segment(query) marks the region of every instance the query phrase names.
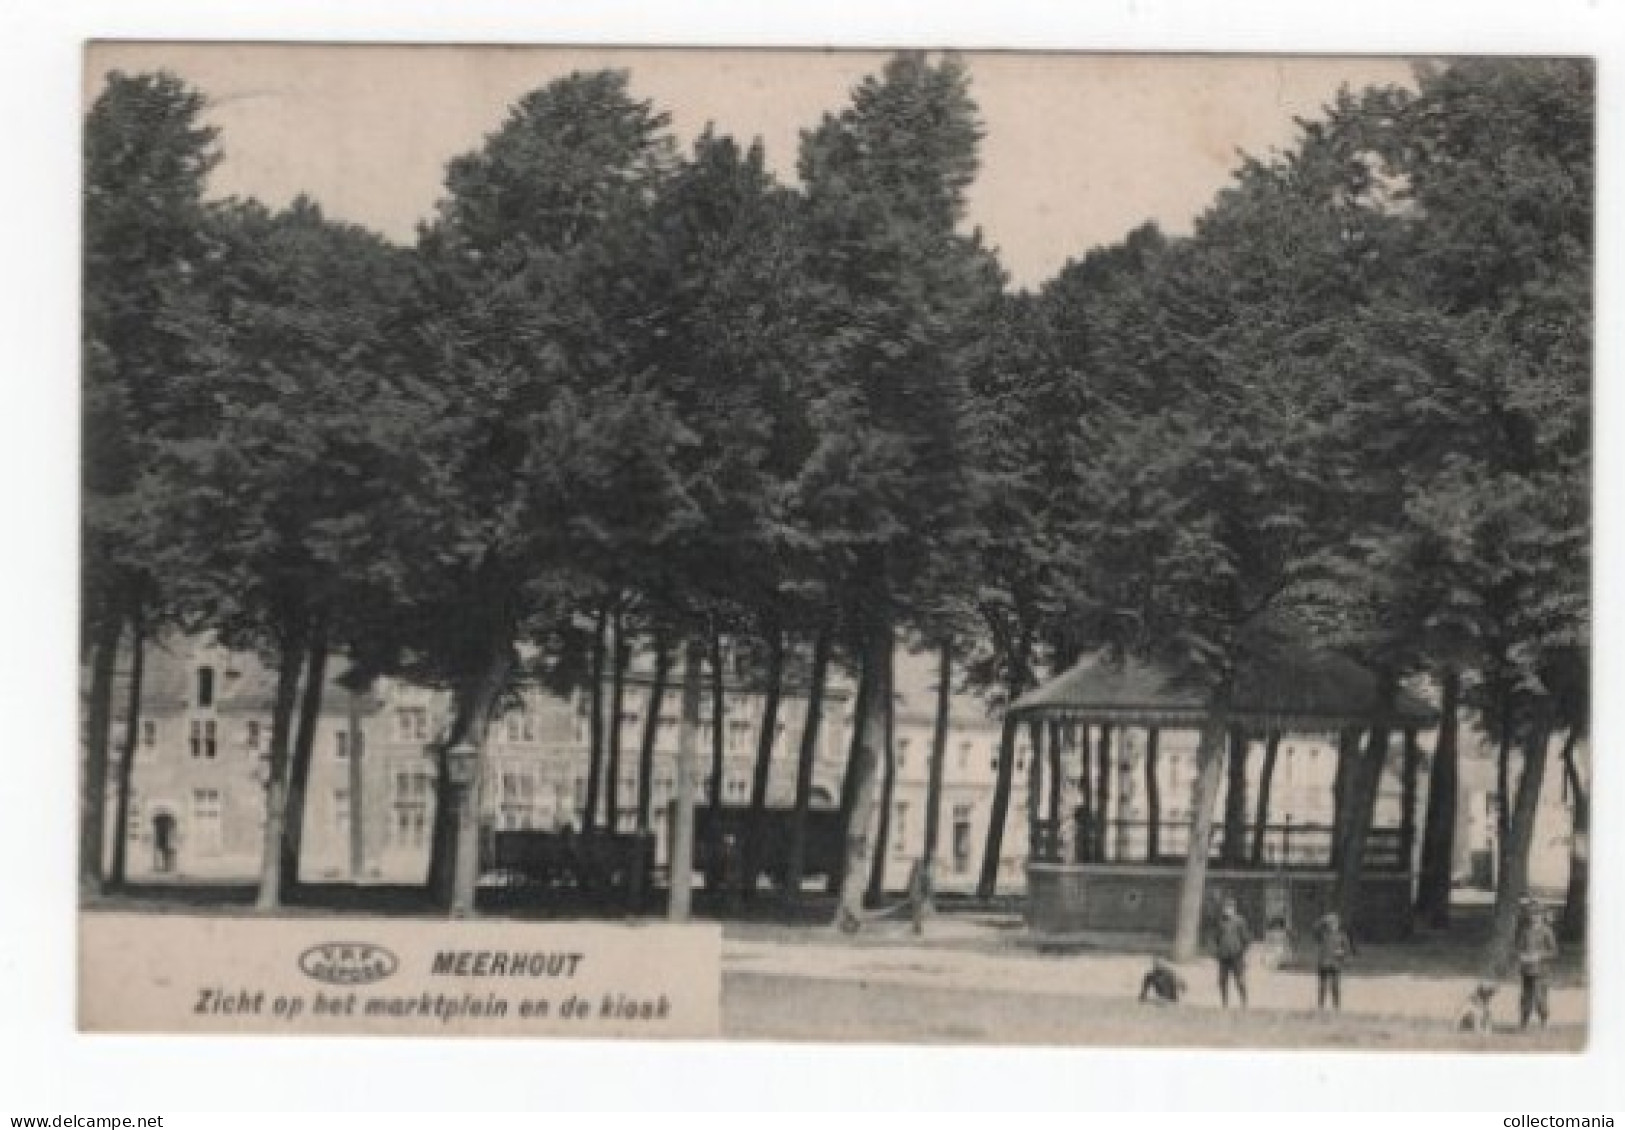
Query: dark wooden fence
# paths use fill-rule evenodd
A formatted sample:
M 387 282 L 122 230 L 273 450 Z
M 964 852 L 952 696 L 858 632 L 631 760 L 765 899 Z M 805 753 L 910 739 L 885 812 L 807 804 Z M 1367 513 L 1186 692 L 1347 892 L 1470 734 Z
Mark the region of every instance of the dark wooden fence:
M 486 829 L 482 836 L 481 871 L 499 886 L 618 889 L 634 882 L 633 873 L 640 871 L 641 890 L 665 882 L 667 866 L 657 866 L 656 837 L 621 831 L 572 832 Z M 694 869 L 713 889 L 731 880 L 743 863 L 743 848 L 749 823 L 748 806 L 724 806 L 716 817 L 702 804 L 694 812 Z M 844 845 L 837 810 L 812 808 L 807 815 L 803 879 L 827 877 L 838 864 Z M 759 874 L 781 887 L 787 876 L 792 810 L 772 807 L 764 813 Z
M 1223 826 L 1215 825 L 1208 847 L 1210 865 L 1275 870 L 1323 870 L 1334 866 L 1334 830 L 1330 825 L 1275 823 L 1264 826 L 1261 856 L 1253 859 L 1254 825 L 1245 826 L 1239 850 L 1230 854 L 1233 862 L 1226 862 Z M 1158 829 L 1158 850 L 1154 857 L 1149 853 L 1150 825 L 1148 821 L 1128 819 L 1107 821 L 1104 859 L 1093 859 L 1087 850 L 1088 839 L 1081 830 L 1073 838 L 1074 848 L 1070 862 L 1133 863 L 1173 864 L 1184 860 L 1188 851 L 1190 826 L 1187 822 L 1164 822 Z M 1368 834 L 1364 852 L 1364 871 L 1375 872 L 1407 872 L 1411 851 L 1402 828 L 1372 828 Z M 1039 821 L 1033 832 L 1031 859 L 1042 862 L 1063 862 L 1061 839 L 1054 821 Z

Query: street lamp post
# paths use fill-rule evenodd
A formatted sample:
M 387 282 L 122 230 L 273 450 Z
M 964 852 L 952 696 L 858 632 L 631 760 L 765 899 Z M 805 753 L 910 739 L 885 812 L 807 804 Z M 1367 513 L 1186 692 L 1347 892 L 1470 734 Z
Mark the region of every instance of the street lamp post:
M 453 885 L 450 911 L 452 918 L 465 918 L 473 915 L 479 867 L 478 815 L 476 809 L 476 782 L 479 752 L 477 747 L 466 738 L 446 750 L 446 763 L 451 795 L 448 799 L 455 821 Z

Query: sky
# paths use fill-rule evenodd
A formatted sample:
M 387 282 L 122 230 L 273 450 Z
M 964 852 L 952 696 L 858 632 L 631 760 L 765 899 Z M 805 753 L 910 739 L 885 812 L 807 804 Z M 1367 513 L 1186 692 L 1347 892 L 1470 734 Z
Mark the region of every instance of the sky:
M 172 70 L 207 95 L 225 156 L 210 188 L 215 195 L 244 195 L 278 207 L 304 191 L 330 214 L 407 243 L 440 194 L 447 159 L 476 148 L 519 96 L 575 69 L 626 68 L 634 91 L 670 114 L 675 135 L 686 144 L 709 123 L 743 141 L 760 137 L 774 171 L 793 181 L 800 132 L 845 104 L 854 85 L 884 64 L 884 53 L 845 51 L 670 50 L 228 44 L 98 43 L 86 52 L 85 94 L 92 99 L 110 71 Z M 965 56 L 986 131 L 968 217 L 998 250 L 1015 286 L 1036 286 L 1074 256 L 1119 238 L 1148 219 L 1177 234 L 1188 228 L 1247 154 L 1260 155 L 1292 143 L 1296 117 L 1314 117 L 1341 85 L 1409 83 L 1411 64 L 1396 58 L 970 52 Z

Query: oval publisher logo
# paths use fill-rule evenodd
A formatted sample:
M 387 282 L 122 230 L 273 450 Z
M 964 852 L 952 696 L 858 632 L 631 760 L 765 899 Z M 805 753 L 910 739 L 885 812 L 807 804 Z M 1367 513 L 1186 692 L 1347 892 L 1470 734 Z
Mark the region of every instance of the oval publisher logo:
M 329 942 L 310 947 L 299 956 L 298 965 L 304 974 L 316 980 L 335 985 L 348 986 L 371 984 L 391 976 L 398 968 L 398 960 L 390 950 L 376 944 L 352 942 Z

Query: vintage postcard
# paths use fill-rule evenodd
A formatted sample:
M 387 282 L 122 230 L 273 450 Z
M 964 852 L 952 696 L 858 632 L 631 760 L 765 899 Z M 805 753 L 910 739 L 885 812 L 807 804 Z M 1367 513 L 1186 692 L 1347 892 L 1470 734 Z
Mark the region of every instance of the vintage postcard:
M 94 1032 L 516 1036 L 1570 1052 L 1588 1039 L 1595 71 L 1589 59 L 106 42 L 85 48 L 79 1027 Z

